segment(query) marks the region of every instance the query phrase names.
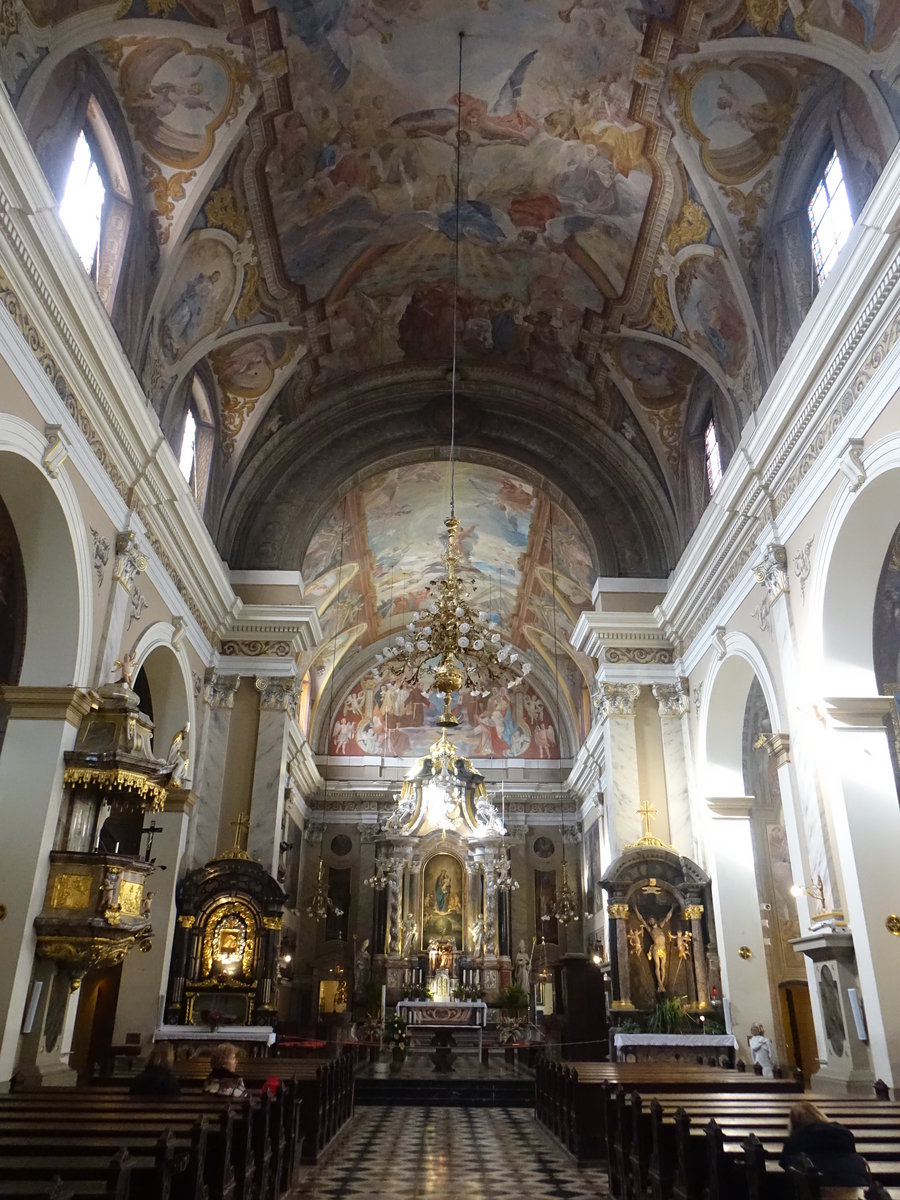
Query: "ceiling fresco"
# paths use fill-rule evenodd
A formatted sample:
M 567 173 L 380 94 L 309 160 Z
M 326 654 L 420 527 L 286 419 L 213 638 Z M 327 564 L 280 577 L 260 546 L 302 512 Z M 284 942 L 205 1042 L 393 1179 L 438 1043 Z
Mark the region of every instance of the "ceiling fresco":
M 353 490 L 327 515 L 312 539 L 302 565 L 306 601 L 317 605 L 324 637 L 312 660 L 316 695 L 322 696 L 332 673 L 352 650 L 375 645 L 406 625 L 427 598 L 429 583 L 443 574 L 444 520 L 449 510 L 449 471 L 446 463 L 423 463 L 382 472 Z M 579 723 L 582 689 L 594 673 L 589 659 L 573 651 L 568 641 L 579 613 L 590 606 L 594 573 L 589 548 L 571 519 L 540 489 L 502 470 L 462 463 L 455 467 L 455 491 L 464 577 L 472 581 L 472 595 L 498 622 L 502 635 L 526 654 L 547 681 L 559 667 L 561 690 L 574 722 Z M 431 702 L 413 718 L 405 709 L 423 698 L 400 695 L 405 690 L 376 684 L 369 676 L 371 656 L 364 656 L 359 680 L 344 681 L 345 699 L 335 712 L 332 735 L 336 753 L 371 753 L 377 739 L 390 741 L 377 753 L 422 754 L 422 738 L 433 737 Z M 496 743 L 495 753 L 523 757 L 550 757 L 539 733 L 537 743 L 524 735 L 534 729 L 534 702 L 515 702 L 519 734 Z M 341 721 L 387 717 L 391 704 L 407 718 L 405 743 L 397 726 L 367 725 L 362 742 Z M 479 740 L 478 719 L 488 707 L 511 707 L 497 695 L 485 703 L 466 697 L 465 745 Z M 336 645 L 335 635 L 350 630 L 356 635 Z
M 175 439 L 191 379 L 199 372 L 216 412 L 219 454 L 208 521 L 222 555 L 234 568 L 302 567 L 328 631 L 339 629 L 344 662 L 373 646 L 416 602 L 433 567 L 446 497 L 437 460 L 448 448 L 449 361 L 456 341 L 465 547 L 517 645 L 552 663 L 551 595 L 555 593 L 559 639 L 588 600 L 592 573 L 654 577 L 668 575 L 692 531 L 690 439 L 711 403 L 732 446 L 767 388 L 812 298 L 802 191 L 829 143 L 838 147 L 856 214 L 897 142 L 900 102 L 896 62 L 900 16 L 892 0 L 556 0 L 478 0 L 478 4 L 427 0 L 26 0 L 1 7 L 0 74 L 51 184 L 60 184 L 72 118 L 93 96 L 119 146 L 133 197 L 136 280 L 112 318 L 167 435 Z M 544 519 L 552 492 L 585 518 L 577 532 L 558 508 L 557 588 L 545 582 Z M 342 494 L 357 524 L 338 577 Z M 461 127 L 459 209 L 456 204 L 457 121 Z M 792 309 L 785 289 L 788 276 L 800 300 Z M 568 657 L 573 698 L 580 667 Z

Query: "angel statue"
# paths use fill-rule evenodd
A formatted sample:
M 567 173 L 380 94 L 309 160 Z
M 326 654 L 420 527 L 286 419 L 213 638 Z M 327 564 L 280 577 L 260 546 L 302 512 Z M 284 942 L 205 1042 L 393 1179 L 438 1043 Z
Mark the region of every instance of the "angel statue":
M 113 669 L 120 668 L 120 673 L 119 678 L 113 681 L 117 683 L 125 683 L 128 687 L 132 687 L 134 679 L 137 662 L 136 655 L 129 650 L 119 659 L 114 662 Z

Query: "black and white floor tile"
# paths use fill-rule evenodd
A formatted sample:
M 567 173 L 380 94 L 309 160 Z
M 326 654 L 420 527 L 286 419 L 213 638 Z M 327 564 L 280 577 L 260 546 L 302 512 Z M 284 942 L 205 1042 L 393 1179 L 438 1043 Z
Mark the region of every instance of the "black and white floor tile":
M 357 1108 L 351 1131 L 322 1166 L 306 1169 L 294 1197 L 315 1200 L 364 1197 L 368 1200 L 445 1200 L 451 1194 L 466 1200 L 601 1200 L 608 1196 L 605 1171 L 577 1168 L 544 1134 L 528 1109 L 374 1107 Z

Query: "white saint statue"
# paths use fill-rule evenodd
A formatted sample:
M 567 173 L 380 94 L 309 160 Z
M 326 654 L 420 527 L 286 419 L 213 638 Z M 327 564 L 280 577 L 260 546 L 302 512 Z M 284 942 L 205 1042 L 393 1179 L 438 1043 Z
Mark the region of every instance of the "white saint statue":
M 401 955 L 406 958 L 416 952 L 417 946 L 417 923 L 412 913 L 407 913 L 403 920 L 401 927 L 402 936 L 401 945 Z
M 515 980 L 527 995 L 530 989 L 531 958 L 527 951 L 524 939 L 520 940 L 514 966 Z
M 483 958 L 485 945 L 485 924 L 483 916 L 479 915 L 471 928 L 472 946 L 472 957 L 477 960 Z
M 168 787 L 178 788 L 182 787 L 186 778 L 190 761 L 188 753 L 187 737 L 190 730 L 190 724 L 188 721 L 183 728 L 176 733 L 172 740 L 167 758 L 167 764 L 172 768 Z

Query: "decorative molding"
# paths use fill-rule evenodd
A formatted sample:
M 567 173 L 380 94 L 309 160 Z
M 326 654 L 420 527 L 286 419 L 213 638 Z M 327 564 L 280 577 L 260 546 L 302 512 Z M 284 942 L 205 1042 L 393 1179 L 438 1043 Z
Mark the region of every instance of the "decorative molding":
M 145 596 L 135 587 L 133 587 L 130 594 L 129 601 L 129 615 L 126 630 L 130 630 L 132 624 L 140 621 L 144 612 L 148 606 L 148 602 Z
M 713 630 L 712 641 L 716 651 L 718 661 L 723 661 L 727 653 L 727 649 L 725 641 L 726 633 L 726 625 L 719 625 Z
M 769 734 L 761 733 L 754 743 L 754 748 L 763 748 L 769 757 L 775 760 L 776 770 L 790 761 L 790 736 L 785 733 L 773 733 Z
M 669 665 L 673 663 L 675 658 L 674 650 L 660 647 L 654 648 L 649 648 L 638 646 L 605 646 L 599 660 L 608 664 Z
M 182 641 L 185 630 L 185 621 L 183 617 L 179 616 L 175 616 L 172 621 L 173 629 L 171 640 L 171 646 L 174 651 L 177 651 Z
M 262 657 L 266 656 L 279 657 L 292 657 L 292 648 L 289 642 L 283 641 L 272 641 L 258 640 L 246 642 L 242 641 L 226 640 L 221 643 L 221 654 L 226 657 Z
M 15 686 L 17 685 L 0 685 L 0 696 L 10 707 L 10 719 L 24 718 L 30 720 L 64 720 L 78 729 L 84 718 L 92 710 L 96 697 L 92 692 L 81 688 L 59 687 Z
M 752 615 L 758 622 L 762 632 L 769 632 L 771 628 L 770 616 L 771 612 L 771 604 L 768 598 L 764 598 L 757 607 L 752 610 Z
M 224 709 L 232 709 L 234 705 L 234 695 L 241 683 L 241 677 L 237 675 L 226 676 L 220 675 L 213 671 L 208 671 L 205 679 L 204 698 L 208 708 L 219 710 Z
M 854 493 L 861 488 L 866 479 L 866 469 L 861 459 L 861 455 L 864 448 L 864 440 L 860 438 L 849 439 L 840 461 L 840 469 L 850 482 L 849 492 Z
M 109 539 L 98 532 L 94 527 L 90 526 L 90 531 L 93 541 L 94 548 L 92 564 L 98 580 L 98 589 L 102 587 L 105 576 L 105 569 L 109 561 L 111 550 L 111 544 Z
M 801 602 L 805 602 L 805 584 L 811 572 L 811 550 L 814 540 L 814 534 L 806 543 L 803 549 L 793 556 L 794 572 L 800 583 Z
M 59 470 L 68 457 L 69 447 L 60 425 L 49 424 L 44 426 L 44 432 L 47 440 L 45 449 L 41 459 L 42 465 L 50 479 L 55 478 Z

